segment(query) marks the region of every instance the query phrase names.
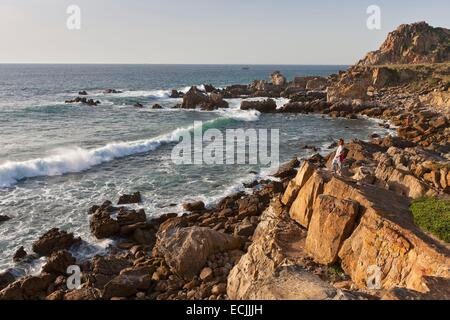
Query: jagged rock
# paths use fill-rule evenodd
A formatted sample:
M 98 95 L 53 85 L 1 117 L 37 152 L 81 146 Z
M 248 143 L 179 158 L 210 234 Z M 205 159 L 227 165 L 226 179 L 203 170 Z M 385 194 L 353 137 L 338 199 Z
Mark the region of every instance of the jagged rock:
M 75 238 L 73 233 L 67 233 L 66 231 L 62 231 L 56 228 L 50 230 L 33 243 L 32 247 L 33 251 L 40 255 L 45 256 L 50 256 L 54 252 L 61 250 L 69 249 L 71 246 L 80 242 L 82 238 Z
M 54 280 L 55 280 L 56 276 L 49 274 L 43 273 L 37 276 L 29 276 L 19 280 L 11 284 L 2 290 L 0 292 L 0 300 L 44 300 L 47 295 L 47 290 Z
M 442 28 L 434 28 L 423 22 L 409 24 L 404 24 L 398 27 L 395 31 L 391 32 L 379 50 L 368 53 L 366 57 L 358 63 L 361 65 L 405 64 L 432 63 L 446 62 L 450 60 L 450 45 L 447 40 L 450 36 L 450 30 Z
M 289 218 L 286 210 L 279 201 L 274 201 L 263 214 L 253 237 L 253 242 L 246 253 L 239 261 L 231 271 L 228 277 L 227 292 L 230 299 L 237 300 L 268 299 L 272 300 L 281 299 L 332 299 L 336 294 L 336 290 L 326 283 L 304 269 L 307 258 L 307 254 L 304 249 L 304 244 L 306 236 L 306 230 Z
M 79 91 L 78 94 L 79 95 L 88 95 L 88 94 L 84 89 L 83 91 Z
M 273 175 L 274 177 L 282 179 L 294 176 L 297 172 L 295 169 L 299 166 L 300 162 L 297 158 L 295 158 L 290 161 L 286 163 L 281 165 L 277 172 Z
M 429 237 L 414 224 L 412 216 L 409 210 L 409 202 L 407 198 L 397 195 L 392 192 L 368 185 L 357 185 L 334 177 L 324 186 L 324 193 L 342 199 L 343 196 L 359 203 L 363 211 L 363 215 L 359 224 L 349 238 L 345 240 L 339 253 L 343 268 L 357 285 L 363 287 L 367 286 L 367 273 L 370 266 L 376 266 L 380 268 L 382 283 L 382 288 L 390 289 L 396 286 L 401 286 L 422 292 L 428 291 L 422 284 L 423 276 L 449 277 L 450 273 L 445 266 L 449 264 L 448 249 L 437 241 Z
M 223 95 L 216 93 L 212 93 L 209 95 L 199 90 L 195 87 L 192 87 L 183 97 L 183 102 L 181 107 L 187 109 L 193 109 L 199 107 L 205 110 L 213 110 L 219 108 L 228 108 L 228 103 L 223 100 Z
M 107 275 L 111 276 L 112 275 L 117 275 L 124 269 L 131 267 L 131 262 L 125 258 L 113 256 L 107 256 L 105 257 L 94 257 L 92 263 L 92 267 L 93 273 L 98 274 Z
M 110 213 L 104 210 L 97 210 L 97 212 L 91 217 L 90 222 L 90 229 L 92 233 L 96 238 L 101 239 L 109 238 L 118 234 L 120 230 L 120 226 L 118 221 L 111 218 Z
M 157 242 L 154 250 L 164 257 L 166 262 L 174 273 L 185 279 L 190 280 L 199 273 L 201 269 L 205 264 L 209 256 L 216 253 L 226 251 L 237 249 L 242 246 L 242 242 L 240 238 L 235 237 L 206 228 L 198 227 L 194 227 L 180 228 L 176 226 L 157 233 Z
M 115 89 L 107 89 L 103 91 L 105 92 L 103 93 L 108 94 L 116 94 L 121 93 L 123 92 Z
M 22 245 L 15 253 L 13 257 L 13 261 L 15 262 L 19 262 L 26 258 L 27 257 L 27 253 Z
M 359 204 L 350 200 L 340 200 L 334 197 L 326 195 L 320 195 L 315 202 L 312 216 L 308 231 L 305 248 L 313 257 L 316 262 L 326 265 L 331 265 L 335 263 L 338 257 L 339 250 L 344 240 L 348 238 L 353 230 L 358 213 Z
M 65 250 L 60 250 L 62 251 L 55 252 L 50 256 L 47 262 L 43 267 L 43 271 L 47 273 L 56 274 L 66 274 L 67 272 L 67 268 L 72 265 L 76 264 L 76 259 L 69 252 Z
M 120 196 L 118 203 L 118 205 L 130 204 L 134 204 L 139 203 L 142 201 L 140 192 L 136 192 L 136 193 L 129 195 L 125 194 Z
M 296 221 L 305 228 L 309 227 L 310 220 L 313 212 L 314 204 L 319 194 L 323 194 L 323 187 L 326 181 L 324 175 L 318 171 L 315 171 L 300 190 L 297 196 L 290 209 L 289 213 L 292 219 Z
M 135 108 L 144 108 L 144 105 L 138 102 L 133 105 Z
M 104 299 L 110 299 L 113 297 L 130 297 L 135 295 L 139 291 L 146 291 L 150 288 L 151 282 L 151 274 L 155 270 L 150 267 L 145 266 L 143 267 L 133 268 L 122 270 L 119 275 L 114 278 L 106 284 L 102 297 Z
M 119 212 L 117 216 L 117 221 L 120 226 L 132 225 L 135 224 L 142 223 L 146 223 L 147 219 L 144 209 L 141 209 L 137 211 L 135 210 L 130 210 L 124 209 L 122 208 Z
M 152 107 L 152 109 L 163 109 L 163 107 L 162 106 L 158 104 L 154 104 Z
M 168 97 L 173 98 L 182 98 L 184 95 L 184 93 L 176 90 L 172 90 L 171 95 Z
M 268 99 L 264 101 L 242 101 L 240 109 L 243 110 L 256 110 L 263 113 L 268 113 L 275 112 L 277 107 L 276 102 L 272 99 Z
M 308 161 L 304 161 L 295 178 L 295 179 L 291 180 L 284 194 L 282 199 L 282 203 L 290 207 L 292 203 L 293 203 L 297 196 L 299 191 L 308 180 L 317 168 Z

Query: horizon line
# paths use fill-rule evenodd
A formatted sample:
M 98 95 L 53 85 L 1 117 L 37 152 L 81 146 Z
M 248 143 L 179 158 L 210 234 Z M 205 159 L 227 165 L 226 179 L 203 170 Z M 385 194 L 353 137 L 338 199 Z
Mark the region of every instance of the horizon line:
M 101 63 L 95 62 L 0 62 L 0 65 L 168 65 L 166 66 L 174 65 L 174 66 L 178 65 L 209 66 L 207 65 L 215 66 L 219 65 L 228 66 L 284 66 L 350 66 L 354 64 L 328 64 L 330 63 L 321 64 L 315 63 L 308 64 L 276 63 L 263 63 L 257 64 L 235 63 L 120 63 L 110 62 L 112 63 L 105 62 Z

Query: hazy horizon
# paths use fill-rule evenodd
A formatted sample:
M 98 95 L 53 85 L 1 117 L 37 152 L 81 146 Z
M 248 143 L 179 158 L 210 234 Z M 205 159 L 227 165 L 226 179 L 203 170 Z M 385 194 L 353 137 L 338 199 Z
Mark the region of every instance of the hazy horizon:
M 450 0 L 431 0 L 425 3 L 417 0 L 403 1 L 386 1 L 350 0 L 340 4 L 327 0 L 313 3 L 306 1 L 287 0 L 275 2 L 267 0 L 256 1 L 218 0 L 213 1 L 199 0 L 194 4 L 178 0 L 99 0 L 95 1 L 79 0 L 42 0 L 38 2 L 29 0 L 0 0 L 0 34 L 2 41 L 0 64 L 141 64 L 176 65 L 353 65 L 367 53 L 377 49 L 389 33 L 403 23 L 426 21 L 432 26 L 449 27 Z M 381 10 L 381 30 L 369 30 L 366 26 L 368 15 L 366 11 L 369 5 L 378 5 Z M 70 15 L 66 11 L 69 5 L 77 5 L 81 10 L 81 30 L 70 30 L 65 26 Z

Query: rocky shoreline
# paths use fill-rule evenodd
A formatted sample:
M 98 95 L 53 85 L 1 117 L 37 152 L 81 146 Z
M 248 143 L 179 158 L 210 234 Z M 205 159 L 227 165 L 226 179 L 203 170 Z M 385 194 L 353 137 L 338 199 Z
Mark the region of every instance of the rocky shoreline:
M 368 142 L 356 140 L 347 144 L 347 160 L 342 176 L 333 175 L 329 170 L 334 153 L 324 156 L 317 154 L 308 159 L 295 159 L 281 166 L 273 180 L 257 181 L 247 186 L 253 188 L 253 192 L 228 195 L 212 208 L 206 208 L 202 202 L 185 203 L 183 215 L 171 214 L 148 220 L 144 209 L 132 210 L 125 205 L 141 202 L 140 194 L 122 195 L 115 207 L 110 200 L 88 209 L 91 233 L 98 239 L 116 239 L 118 244 L 108 255 L 96 257 L 80 265 L 82 276 L 80 289 L 67 290 L 67 267 L 78 263 L 68 250 L 73 250 L 82 240 L 69 233 L 56 229 L 50 230 L 34 242 L 32 256 L 20 248 L 14 257 L 15 261 L 27 261 L 40 256 L 48 259 L 40 274 L 17 279 L 11 272 L 0 273 L 0 299 L 97 300 L 153 300 L 292 299 L 297 300 L 450 299 L 450 256 L 449 245 L 419 228 L 414 222 L 410 209 L 411 200 L 426 196 L 450 199 L 450 147 L 449 104 L 450 84 L 442 74 L 449 74 L 450 66 L 447 58 L 434 54 L 427 66 L 394 67 L 395 54 L 388 56 L 392 65 L 372 65 L 370 61 L 386 61 L 384 49 L 378 58 L 374 52 L 344 73 L 327 77 L 297 77 L 291 83 L 279 72 L 272 73 L 270 82 L 259 80 L 247 85 L 235 85 L 220 89 L 205 85 L 205 93 L 194 87 L 185 94 L 175 91 L 171 94 L 184 100 L 179 108 L 200 108 L 207 110 L 229 107 L 224 99 L 240 97 L 265 97 L 266 101 L 242 101 L 241 110 L 252 109 L 267 113 L 316 113 L 324 116 L 354 118 L 365 116 L 382 120 L 381 126 L 397 126 L 397 136 L 372 136 Z M 421 23 L 401 27 L 391 35 L 383 46 L 396 48 L 404 33 L 419 33 L 432 27 Z M 290 102 L 279 109 L 271 98 L 288 98 Z M 368 279 L 376 270 L 380 277 L 376 287 L 371 287 Z M 414 63 L 422 63 L 420 54 L 411 54 Z M 430 69 L 434 72 L 434 81 L 428 81 Z

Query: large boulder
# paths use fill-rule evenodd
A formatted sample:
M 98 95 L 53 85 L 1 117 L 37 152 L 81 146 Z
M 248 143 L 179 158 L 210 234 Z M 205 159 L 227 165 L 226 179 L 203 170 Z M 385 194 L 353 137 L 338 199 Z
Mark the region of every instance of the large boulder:
M 154 251 L 165 258 L 165 260 L 173 272 L 183 278 L 190 280 L 198 274 L 206 263 L 209 256 L 216 253 L 237 249 L 243 245 L 241 238 L 236 237 L 219 232 L 208 228 L 194 227 L 180 228 L 178 224 L 172 227 L 166 227 L 158 232 L 157 237 L 157 242 Z
M 331 196 L 325 195 L 320 195 L 316 201 L 308 231 L 305 248 L 313 257 L 315 261 L 321 264 L 330 265 L 334 264 L 337 260 L 339 251 L 344 240 L 348 238 L 353 230 L 358 213 L 359 203 L 349 200 L 341 200 Z
M 342 199 L 343 196 L 359 203 L 363 214 L 360 222 L 349 238 L 345 240 L 339 253 L 343 269 L 349 274 L 357 285 L 363 287 L 367 287 L 368 273 L 374 267 L 380 270 L 382 288 L 389 289 L 399 286 L 425 293 L 433 288 L 423 287 L 423 276 L 440 277 L 450 277 L 448 266 L 450 262 L 448 248 L 443 244 L 427 235 L 415 225 L 409 206 L 409 199 L 392 192 L 368 185 L 358 185 L 335 177 L 324 186 L 324 193 Z
M 304 161 L 301 166 L 295 178 L 289 182 L 288 186 L 282 198 L 282 203 L 290 207 L 291 205 L 297 197 L 299 191 L 303 186 L 309 179 L 315 171 L 316 167 L 308 161 Z
M 97 210 L 97 212 L 91 217 L 90 222 L 90 229 L 92 233 L 96 238 L 101 239 L 109 238 L 118 234 L 120 230 L 120 226 L 119 222 L 111 217 L 108 211 L 101 210 Z
M 106 284 L 102 297 L 104 299 L 110 299 L 113 297 L 130 297 L 135 295 L 139 291 L 146 291 L 150 288 L 151 282 L 151 276 L 154 270 L 150 267 L 146 266 L 142 266 L 144 267 L 131 268 L 123 270 L 121 272 L 118 276 L 114 277 L 111 281 Z
M 75 238 L 73 233 L 68 233 L 64 231 L 54 228 L 47 232 L 36 241 L 33 244 L 32 248 L 34 252 L 42 256 L 50 256 L 54 252 L 61 250 L 68 249 L 75 244 L 80 242 L 82 238 Z
M 323 193 L 323 187 L 325 183 L 325 178 L 324 174 L 319 171 L 315 171 L 299 191 L 297 196 L 290 209 L 289 213 L 292 219 L 296 221 L 301 225 L 308 229 L 311 218 L 316 200 L 318 196 Z

